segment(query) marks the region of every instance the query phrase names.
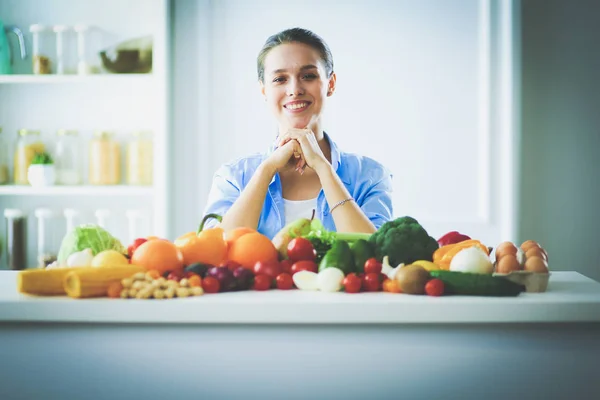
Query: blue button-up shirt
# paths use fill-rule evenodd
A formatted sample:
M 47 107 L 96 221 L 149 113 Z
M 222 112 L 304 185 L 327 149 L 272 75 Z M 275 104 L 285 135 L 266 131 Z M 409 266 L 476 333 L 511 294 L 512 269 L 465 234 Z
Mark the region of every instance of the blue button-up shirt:
M 384 222 L 391 220 L 393 215 L 391 195 L 392 189 L 392 174 L 382 165 L 371 158 L 340 151 L 335 143 L 325 134 L 330 145 L 332 166 L 354 200 L 378 230 Z M 265 154 L 256 154 L 236 160 L 221 166 L 214 176 L 213 181 L 204 215 L 214 213 L 223 216 L 238 198 L 259 166 L 275 148 L 274 143 Z M 272 239 L 282 228 L 289 221 L 285 221 L 284 207 L 280 177 L 277 173 L 270 183 L 259 220 L 257 231 Z M 317 208 L 315 217 L 321 220 L 326 229 L 335 231 L 336 227 L 323 191 L 320 190 L 317 200 Z M 205 225 L 213 226 L 217 221 L 210 219 Z

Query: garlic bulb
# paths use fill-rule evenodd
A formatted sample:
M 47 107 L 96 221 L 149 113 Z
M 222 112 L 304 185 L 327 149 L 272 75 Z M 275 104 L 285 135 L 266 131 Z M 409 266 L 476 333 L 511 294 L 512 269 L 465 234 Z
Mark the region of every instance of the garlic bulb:
M 67 259 L 67 267 L 81 267 L 90 266 L 94 256 L 91 249 L 88 248 L 78 252 L 71 254 Z

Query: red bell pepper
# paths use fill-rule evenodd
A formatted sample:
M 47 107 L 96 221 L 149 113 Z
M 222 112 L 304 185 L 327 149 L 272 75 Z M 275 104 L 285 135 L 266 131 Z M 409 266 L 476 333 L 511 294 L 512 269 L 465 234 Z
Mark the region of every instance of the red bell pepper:
M 466 240 L 470 240 L 471 238 L 469 236 L 462 234 L 457 231 L 451 231 L 444 235 L 440 238 L 438 239 L 438 243 L 440 247 L 451 244 L 459 243 Z

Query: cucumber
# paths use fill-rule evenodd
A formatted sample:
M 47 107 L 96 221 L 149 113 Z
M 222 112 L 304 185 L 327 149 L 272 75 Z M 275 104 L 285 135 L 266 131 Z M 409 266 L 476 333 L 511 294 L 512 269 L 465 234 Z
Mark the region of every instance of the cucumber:
M 444 294 L 449 295 L 455 294 L 460 295 L 487 296 L 518 296 L 521 292 L 526 290 L 524 286 L 513 282 L 501 277 L 483 274 L 469 273 L 441 270 L 430 271 L 431 278 L 437 278 L 443 281 L 445 287 Z

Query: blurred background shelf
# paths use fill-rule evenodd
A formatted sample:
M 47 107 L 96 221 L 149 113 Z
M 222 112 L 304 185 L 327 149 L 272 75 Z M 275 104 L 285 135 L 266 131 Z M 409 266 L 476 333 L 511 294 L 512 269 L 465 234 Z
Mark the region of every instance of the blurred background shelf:
M 108 74 L 86 75 L 34 75 L 0 75 L 0 84 L 47 84 L 54 83 L 58 84 L 63 83 L 106 83 L 117 82 L 121 83 L 128 82 L 146 82 L 151 83 L 154 78 L 154 74 Z
M 100 196 L 153 196 L 153 186 L 134 186 L 120 185 L 98 186 L 79 185 L 77 186 L 61 186 L 35 187 L 20 185 L 5 185 L 0 187 L 0 196 L 67 196 L 71 195 Z

